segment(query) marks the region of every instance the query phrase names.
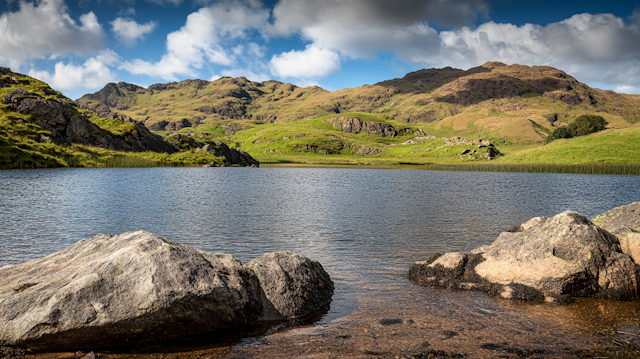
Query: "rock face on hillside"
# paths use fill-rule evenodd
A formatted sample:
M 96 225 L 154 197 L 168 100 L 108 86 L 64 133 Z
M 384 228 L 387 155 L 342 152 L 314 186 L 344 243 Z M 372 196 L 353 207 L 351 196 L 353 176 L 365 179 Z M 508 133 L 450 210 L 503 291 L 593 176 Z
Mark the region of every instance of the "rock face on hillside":
M 357 133 L 364 132 L 373 135 L 380 135 L 386 137 L 394 137 L 398 134 L 391 125 L 375 122 L 368 122 L 356 117 L 351 118 L 347 117 L 341 117 L 339 118 L 326 120 L 330 122 L 334 122 L 333 127 L 349 133 Z
M 557 295 L 591 297 L 627 300 L 639 299 L 640 268 L 630 255 L 623 253 L 618 240 L 614 235 L 596 225 L 578 213 L 568 211 L 553 217 L 536 217 L 509 232 L 502 233 L 492 244 L 478 248 L 468 253 L 450 253 L 422 262 L 415 262 L 409 272 L 409 277 L 419 283 L 456 288 L 484 290 L 491 294 L 514 299 L 550 299 Z
M 37 117 L 36 124 L 50 131 L 53 142 L 62 143 L 72 143 L 95 146 L 111 150 L 120 151 L 142 152 L 148 151 L 172 153 L 177 150 L 170 144 L 164 141 L 158 136 L 153 134 L 143 125 L 126 116 L 111 115 L 111 119 L 117 118 L 123 121 L 132 123 L 135 127 L 135 131 L 123 138 L 102 130 L 87 119 L 78 115 L 68 102 L 48 100 L 38 95 L 23 89 L 16 89 L 3 99 L 4 103 L 8 104 L 12 110 Z
M 333 291 L 333 283 L 320 264 L 290 252 L 280 252 L 262 255 L 245 266 L 228 254 L 206 252 L 179 244 L 145 231 L 139 231 L 116 236 L 102 235 L 80 241 L 66 250 L 26 263 L 0 268 L 0 344 L 40 350 L 73 350 L 77 348 L 115 346 L 253 324 L 265 321 L 301 318 L 324 308 L 329 304 Z
M 166 140 L 174 144 L 177 148 L 184 149 L 189 149 L 193 148 L 199 151 L 213 152 L 216 157 L 225 157 L 225 163 L 229 165 L 233 165 L 252 166 L 259 167 L 259 162 L 246 152 L 239 149 L 232 148 L 220 141 L 214 141 L 211 143 L 201 142 L 191 137 L 180 134 L 173 134 L 166 137 Z

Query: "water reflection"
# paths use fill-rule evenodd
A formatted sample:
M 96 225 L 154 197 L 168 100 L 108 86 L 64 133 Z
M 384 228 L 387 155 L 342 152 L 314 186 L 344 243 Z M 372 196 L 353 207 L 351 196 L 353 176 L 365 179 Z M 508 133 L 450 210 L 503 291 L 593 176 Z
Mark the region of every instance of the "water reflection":
M 624 176 L 418 171 L 381 169 L 313 168 L 146 168 L 142 169 L 87 169 L 0 171 L 0 266 L 29 260 L 64 249 L 79 240 L 101 233 L 115 234 L 142 229 L 162 235 L 174 241 L 210 251 L 231 253 L 244 263 L 265 252 L 291 250 L 308 256 L 322 263 L 336 282 L 336 295 L 325 322 L 347 315 L 360 303 L 383 298 L 390 301 L 413 300 L 430 290 L 413 285 L 404 276 L 411 262 L 428 257 L 436 252 L 465 251 L 493 241 L 499 233 L 534 216 L 553 215 L 569 209 L 591 216 L 638 199 L 638 177 Z

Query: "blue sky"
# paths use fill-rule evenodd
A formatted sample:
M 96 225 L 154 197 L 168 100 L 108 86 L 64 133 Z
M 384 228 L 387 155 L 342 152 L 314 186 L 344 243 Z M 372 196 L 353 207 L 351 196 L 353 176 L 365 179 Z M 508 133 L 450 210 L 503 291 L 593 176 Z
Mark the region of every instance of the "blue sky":
M 450 66 L 465 69 L 491 61 L 532 65 L 550 65 L 563 70 L 590 86 L 628 93 L 640 93 L 640 7 L 637 1 L 396 0 L 243 0 L 239 1 L 179 0 L 84 0 L 77 2 L 61 0 L 38 0 L 34 1 L 0 0 L 0 64 L 43 80 L 72 99 L 98 90 L 109 82 L 123 81 L 143 85 L 194 78 L 211 80 L 224 76 L 243 76 L 255 81 L 274 79 L 302 86 L 317 85 L 333 91 L 394 78 L 419 69 Z

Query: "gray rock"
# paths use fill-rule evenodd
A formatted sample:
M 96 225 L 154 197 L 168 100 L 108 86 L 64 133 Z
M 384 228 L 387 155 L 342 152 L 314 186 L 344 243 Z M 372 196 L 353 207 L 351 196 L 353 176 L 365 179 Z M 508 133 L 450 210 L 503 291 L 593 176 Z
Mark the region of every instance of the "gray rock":
M 95 146 L 117 151 L 141 152 L 148 151 L 171 153 L 177 151 L 172 144 L 166 142 L 160 137 L 151 133 L 144 125 L 126 116 L 110 113 L 108 115 L 110 119 L 117 119 L 135 124 L 136 129 L 133 136 L 122 138 L 100 128 L 84 117 L 78 116 L 70 104 L 61 100 L 56 101 L 45 99 L 24 89 L 16 89 L 3 99 L 13 110 L 36 117 L 35 123 L 51 132 L 53 141 L 59 143 L 74 143 Z
M 380 150 L 374 147 L 366 147 L 366 145 L 364 144 L 354 153 L 361 155 L 367 155 L 376 154 L 381 152 Z
M 374 135 L 380 135 L 386 137 L 394 137 L 398 134 L 391 125 L 381 123 L 364 121 L 357 117 L 352 118 L 342 117 L 335 120 L 343 122 L 335 122 L 333 127 L 349 133 L 356 133 L 365 132 Z
M 259 279 L 261 291 L 260 299 L 263 307 L 263 312 L 260 320 L 267 321 L 300 318 L 320 310 L 330 302 L 334 288 L 332 281 L 320 263 L 290 252 L 276 252 L 263 255 L 244 265 L 252 270 Z
M 611 210 L 596 216 L 591 219 L 592 222 L 615 235 L 618 239 L 623 253 L 629 254 L 637 264 L 640 264 L 640 202 L 635 202 L 630 204 L 617 207 Z
M 244 151 L 239 149 L 231 148 L 219 140 L 214 142 L 218 149 L 214 149 L 216 156 L 225 157 L 227 161 L 231 164 L 242 164 L 248 166 L 259 166 L 259 161 L 255 160 L 254 158 Z
M 640 279 L 640 268 L 628 254 L 623 254 L 616 236 L 597 226 L 578 213 L 568 211 L 553 217 L 536 217 L 524 223 L 512 231 L 502 233 L 492 244 L 480 247 L 469 254 L 452 253 L 423 262 L 415 262 L 409 272 L 410 278 L 418 282 L 452 287 L 462 282 L 472 282 L 490 285 L 483 288 L 505 297 L 514 297 L 509 293 L 496 293 L 516 284 L 523 286 L 517 290 L 559 295 L 584 296 L 617 299 L 639 299 L 638 286 Z
M 102 235 L 80 241 L 66 250 L 30 262 L 0 268 L 0 346 L 25 347 L 34 350 L 63 350 L 91 347 L 117 346 L 251 324 L 261 320 L 290 319 L 306 316 L 329 303 L 333 287 L 329 278 L 320 265 L 303 257 L 289 253 L 276 253 L 260 257 L 246 267 L 229 254 L 213 254 L 179 244 L 145 231 L 139 231 L 116 236 Z M 271 293 L 290 293 L 291 297 L 280 300 L 271 297 Z

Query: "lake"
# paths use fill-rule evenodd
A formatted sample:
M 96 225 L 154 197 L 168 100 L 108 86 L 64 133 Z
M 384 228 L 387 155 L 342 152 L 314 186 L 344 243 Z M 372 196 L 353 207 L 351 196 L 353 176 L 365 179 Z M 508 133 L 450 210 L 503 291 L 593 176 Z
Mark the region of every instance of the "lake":
M 427 303 L 434 303 L 430 311 L 442 311 L 441 316 L 468 318 L 475 305 L 496 313 L 499 319 L 526 326 L 525 316 L 533 323 L 550 315 L 563 316 L 547 305 L 523 307 L 475 293 L 462 293 L 417 286 L 406 278 L 406 272 L 413 261 L 426 259 L 437 252 L 466 251 L 493 241 L 499 234 L 533 217 L 554 215 L 569 209 L 591 217 L 620 205 L 640 200 L 639 177 L 630 176 L 420 171 L 413 170 L 350 168 L 151 168 L 8 170 L 0 172 L 0 266 L 19 263 L 62 250 L 79 240 L 101 233 L 117 234 L 143 229 L 163 236 L 171 240 L 207 251 L 229 253 L 244 263 L 266 252 L 290 250 L 321 262 L 337 286 L 330 310 L 312 328 L 332 328 L 350 318 L 377 320 L 374 316 L 399 317 L 379 311 L 409 308 L 414 322 Z M 619 318 L 605 324 L 613 326 L 636 324 L 637 304 L 610 304 Z M 558 325 L 580 331 L 601 329 L 603 316 L 595 316 L 592 322 L 578 315 Z M 586 307 L 603 304 L 586 300 L 576 311 L 583 313 Z M 245 341 L 239 350 L 249 350 L 253 344 Z

